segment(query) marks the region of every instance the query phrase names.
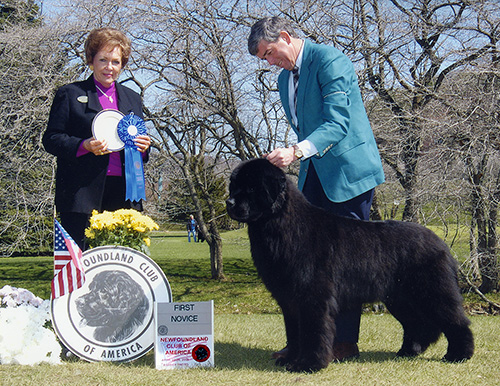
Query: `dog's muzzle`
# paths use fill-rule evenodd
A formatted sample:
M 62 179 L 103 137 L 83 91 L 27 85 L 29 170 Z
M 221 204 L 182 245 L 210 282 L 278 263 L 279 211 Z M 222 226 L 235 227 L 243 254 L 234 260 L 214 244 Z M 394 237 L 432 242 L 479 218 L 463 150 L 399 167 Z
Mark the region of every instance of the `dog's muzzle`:
M 226 200 L 226 210 L 230 217 L 234 219 L 235 213 L 234 214 L 236 203 L 234 199 L 235 198 L 230 198 Z
M 246 222 L 248 215 L 245 211 L 242 211 L 242 208 L 237 205 L 235 200 L 234 198 L 230 198 L 226 200 L 226 210 L 229 216 L 234 220 L 241 222 Z
M 235 202 L 234 198 L 230 198 L 226 200 L 226 208 L 228 211 L 233 208 L 234 208 L 235 204 Z

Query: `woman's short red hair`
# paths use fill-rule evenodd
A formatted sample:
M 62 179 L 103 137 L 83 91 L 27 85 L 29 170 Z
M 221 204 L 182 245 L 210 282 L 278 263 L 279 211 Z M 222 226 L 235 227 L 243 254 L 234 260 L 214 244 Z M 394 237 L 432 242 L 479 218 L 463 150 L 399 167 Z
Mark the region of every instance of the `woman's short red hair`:
M 121 48 L 122 66 L 123 67 L 127 64 L 131 53 L 131 42 L 129 38 L 119 30 L 108 27 L 103 28 L 93 29 L 89 34 L 85 43 L 85 52 L 87 64 L 91 64 L 95 55 L 102 49 L 109 46 L 112 49 L 118 46 Z

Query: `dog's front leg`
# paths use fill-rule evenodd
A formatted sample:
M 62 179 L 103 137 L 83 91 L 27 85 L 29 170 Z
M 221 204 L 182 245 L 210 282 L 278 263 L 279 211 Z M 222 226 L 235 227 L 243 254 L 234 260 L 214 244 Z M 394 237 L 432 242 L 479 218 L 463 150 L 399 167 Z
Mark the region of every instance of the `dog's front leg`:
M 296 359 L 287 366 L 288 370 L 296 372 L 312 372 L 317 371 L 328 366 L 333 358 L 333 342 L 335 334 L 335 324 L 330 312 L 330 304 L 326 301 L 322 301 L 318 299 L 312 299 L 300 306 L 299 315 L 299 350 Z
M 300 349 L 299 340 L 299 308 L 292 302 L 289 301 L 285 302 L 280 302 L 280 306 L 282 310 L 284 319 L 287 342 L 287 346 L 282 351 L 283 355 L 277 358 L 276 365 L 283 366 L 287 365 L 296 360 Z

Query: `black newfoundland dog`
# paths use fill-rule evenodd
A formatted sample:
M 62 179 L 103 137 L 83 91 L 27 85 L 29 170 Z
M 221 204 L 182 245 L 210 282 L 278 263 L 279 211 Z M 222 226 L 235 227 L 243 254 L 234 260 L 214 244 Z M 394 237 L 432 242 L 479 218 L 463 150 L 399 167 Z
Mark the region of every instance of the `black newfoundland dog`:
M 396 355 L 404 357 L 413 357 L 423 352 L 444 333 L 448 341 L 448 349 L 444 359 L 453 362 L 469 359 L 473 355 L 474 345 L 469 321 L 464 312 L 457 279 L 457 265 L 446 244 L 431 231 L 415 223 L 394 221 L 370 222 L 336 216 L 310 204 L 283 172 L 265 159 L 255 159 L 241 164 L 233 171 L 230 182 L 230 196 L 226 203 L 229 215 L 235 220 L 247 223 L 252 255 L 256 268 L 264 283 L 282 309 L 287 335 L 287 355 L 277 360 L 277 365 L 285 365 L 289 371 L 315 371 L 327 366 L 333 357 L 332 349 L 335 336 L 335 318 L 340 308 L 346 309 L 352 304 L 380 301 L 384 302 L 391 314 L 402 324 L 404 331 L 402 347 Z

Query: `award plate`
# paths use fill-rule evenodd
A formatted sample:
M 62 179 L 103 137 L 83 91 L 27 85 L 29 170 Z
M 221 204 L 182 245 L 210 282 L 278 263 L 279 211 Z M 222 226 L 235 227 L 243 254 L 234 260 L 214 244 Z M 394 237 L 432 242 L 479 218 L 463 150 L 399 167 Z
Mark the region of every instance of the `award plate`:
M 123 149 L 125 145 L 118 135 L 117 127 L 119 122 L 125 115 L 118 110 L 110 109 L 106 109 L 98 113 L 94 118 L 92 125 L 92 133 L 94 137 L 99 140 L 106 140 L 108 143 L 108 150 L 113 151 L 119 151 Z
M 62 343 L 73 353 L 83 359 L 92 362 L 108 361 L 119 362 L 127 362 L 138 358 L 150 351 L 154 346 L 155 336 L 154 305 L 158 302 L 171 302 L 172 298 L 170 286 L 166 277 L 160 267 L 145 254 L 130 248 L 118 246 L 102 246 L 85 251 L 82 256 L 82 264 L 85 271 L 86 281 L 82 287 L 68 294 L 52 300 L 51 305 L 52 322 L 56 333 Z

